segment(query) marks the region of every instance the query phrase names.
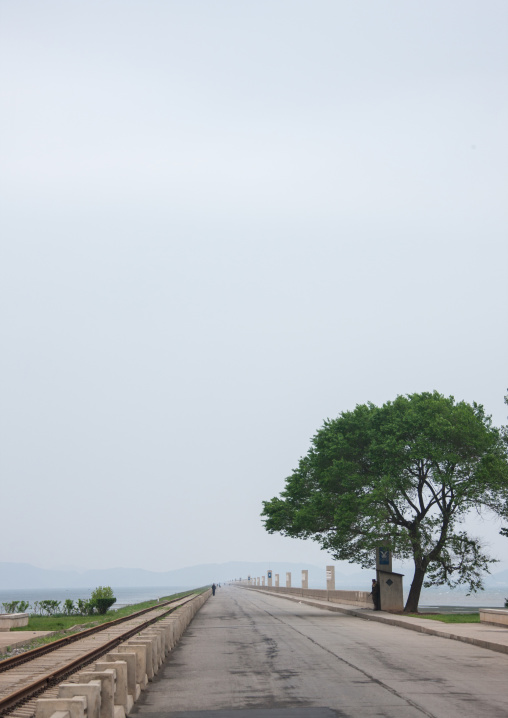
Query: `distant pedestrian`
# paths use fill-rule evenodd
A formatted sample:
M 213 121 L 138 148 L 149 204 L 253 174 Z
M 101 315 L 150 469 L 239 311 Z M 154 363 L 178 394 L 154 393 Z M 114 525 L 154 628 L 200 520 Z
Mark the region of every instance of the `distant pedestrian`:
M 376 579 L 372 579 L 372 589 L 370 595 L 372 598 L 374 605 L 374 610 L 381 610 L 380 601 L 380 587 L 378 582 Z
M 213 596 L 215 596 L 216 588 L 216 586 L 214 582 L 212 585 L 212 592 Z

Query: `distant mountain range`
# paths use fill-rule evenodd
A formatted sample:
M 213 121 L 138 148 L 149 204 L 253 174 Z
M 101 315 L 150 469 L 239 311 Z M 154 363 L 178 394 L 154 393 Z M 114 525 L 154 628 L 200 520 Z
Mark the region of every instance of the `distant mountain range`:
M 281 585 L 285 585 L 287 571 L 292 572 L 292 586 L 301 586 L 301 570 L 305 567 L 309 572 L 309 587 L 325 588 L 325 567 L 298 563 L 273 563 L 269 566 L 259 562 L 227 562 L 229 563 L 204 564 L 163 572 L 157 572 L 140 569 L 117 568 L 88 570 L 49 570 L 22 563 L 0 563 L 0 589 L 29 589 L 74 588 L 94 587 L 100 585 L 108 585 L 114 588 L 127 587 L 195 587 L 210 584 L 215 581 L 222 583 L 232 579 L 262 576 L 271 568 L 275 574 L 279 572 Z M 372 572 L 360 570 L 350 574 L 340 574 L 336 572 L 336 588 L 355 588 L 361 590 L 369 586 Z
M 297 587 L 301 585 L 301 569 L 306 568 L 309 572 L 309 588 L 325 588 L 325 566 L 275 562 L 269 565 L 259 562 L 233 562 L 198 565 L 164 572 L 157 572 L 140 569 L 114 568 L 79 571 L 75 570 L 47 570 L 23 563 L 0 563 L 0 590 L 23 589 L 82 588 L 108 585 L 114 588 L 135 587 L 196 587 L 218 582 L 222 583 L 232 579 L 262 576 L 270 569 L 280 575 L 280 585 L 284 587 L 287 571 L 292 572 L 292 585 Z M 370 590 L 370 579 L 376 574 L 371 570 L 358 570 L 351 573 L 340 573 L 336 568 L 336 589 Z M 485 586 L 494 589 L 508 588 L 508 570 L 504 570 L 485 577 Z M 412 576 L 406 575 L 405 583 L 409 582 Z

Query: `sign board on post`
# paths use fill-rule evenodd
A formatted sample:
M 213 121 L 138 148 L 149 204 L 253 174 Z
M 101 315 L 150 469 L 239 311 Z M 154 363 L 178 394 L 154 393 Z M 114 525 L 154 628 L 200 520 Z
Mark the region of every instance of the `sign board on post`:
M 335 590 L 335 567 L 333 566 L 327 566 L 326 569 L 326 584 L 327 590 Z
M 270 588 L 272 585 L 272 570 L 268 570 L 267 573 L 267 584 Z
M 377 571 L 392 572 L 392 558 L 391 551 L 389 547 L 378 547 L 376 550 L 376 567 Z

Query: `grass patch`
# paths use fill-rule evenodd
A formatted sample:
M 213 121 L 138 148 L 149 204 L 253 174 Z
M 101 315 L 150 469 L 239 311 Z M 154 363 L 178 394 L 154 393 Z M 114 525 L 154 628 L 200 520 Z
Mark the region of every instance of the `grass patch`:
M 446 623 L 480 623 L 480 617 L 479 613 L 455 614 L 416 614 L 403 614 L 413 617 L 439 621 Z
M 99 618 L 104 618 L 97 616 L 39 616 L 30 616 L 27 626 L 12 628 L 10 632 L 41 631 L 65 631 L 77 625 L 87 625 L 87 628 L 100 623 Z M 112 620 L 112 616 L 107 616 L 107 620 Z

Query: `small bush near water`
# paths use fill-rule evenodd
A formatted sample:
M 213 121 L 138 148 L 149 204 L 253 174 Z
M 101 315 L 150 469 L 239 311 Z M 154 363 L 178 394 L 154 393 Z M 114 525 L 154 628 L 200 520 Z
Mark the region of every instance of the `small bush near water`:
M 29 602 L 25 601 L 12 601 L 10 602 L 2 603 L 3 608 L 5 613 L 9 614 L 18 613 L 25 613 L 29 607 Z
M 113 595 L 112 587 L 104 587 L 100 586 L 94 590 L 91 597 L 90 602 L 100 615 L 104 615 L 107 611 L 116 601 L 116 599 Z
M 66 599 L 63 603 L 57 600 L 47 599 L 35 601 L 31 607 L 28 601 L 13 601 L 2 604 L 3 608 L 6 613 L 23 613 L 31 609 L 31 616 L 39 616 L 43 617 L 58 616 L 80 616 L 105 615 L 110 607 L 116 602 L 112 588 L 100 586 L 93 591 L 90 599 L 79 599 L 75 602 L 71 599 Z

